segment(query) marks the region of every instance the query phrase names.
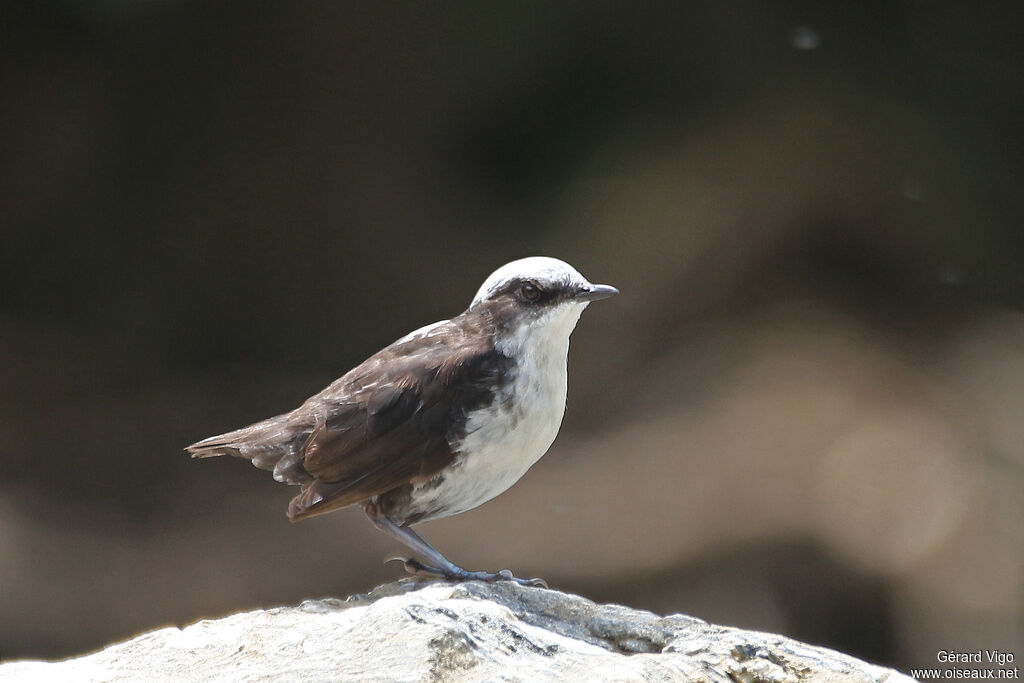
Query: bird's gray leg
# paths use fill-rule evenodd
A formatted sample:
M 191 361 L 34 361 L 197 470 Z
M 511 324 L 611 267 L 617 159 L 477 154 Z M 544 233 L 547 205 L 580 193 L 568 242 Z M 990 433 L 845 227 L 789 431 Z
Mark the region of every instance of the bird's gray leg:
M 452 563 L 413 530 L 398 524 L 382 513 L 378 505 L 370 500 L 363 504 L 365 514 L 375 526 L 405 545 L 425 559 L 431 564 L 425 564 L 415 559 L 404 559 L 404 564 L 407 571 L 413 574 L 424 574 L 458 580 L 478 580 L 487 581 L 510 580 L 526 586 L 548 587 L 546 583 L 540 578 L 526 579 L 515 577 L 510 570 L 505 569 L 496 573 L 479 571 L 469 571 Z

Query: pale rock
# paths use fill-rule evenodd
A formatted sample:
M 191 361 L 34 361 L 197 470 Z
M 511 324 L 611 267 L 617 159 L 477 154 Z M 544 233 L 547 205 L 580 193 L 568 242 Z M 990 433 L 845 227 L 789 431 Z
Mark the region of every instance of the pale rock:
M 893 670 L 873 665 L 825 648 L 808 645 L 777 635 L 712 625 L 690 616 L 663 616 L 618 605 L 600 605 L 578 596 L 506 582 L 454 584 L 405 580 L 341 601 L 334 599 L 307 601 L 300 605 L 247 612 L 176 628 L 163 628 L 87 655 L 58 662 L 21 661 L 0 665 L 0 681 L 63 681 L 67 682 L 254 681 L 586 681 L 700 681 L 730 683 L 797 683 L 802 681 L 899 682 L 912 680 Z

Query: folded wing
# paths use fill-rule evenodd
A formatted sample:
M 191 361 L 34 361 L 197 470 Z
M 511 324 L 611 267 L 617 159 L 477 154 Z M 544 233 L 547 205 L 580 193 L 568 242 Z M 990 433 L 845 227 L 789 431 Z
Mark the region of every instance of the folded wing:
M 496 351 L 489 335 L 467 334 L 465 327 L 452 324 L 450 329 L 432 330 L 429 345 L 417 340 L 396 343 L 372 357 L 298 409 L 309 416 L 306 420 L 313 425 L 302 449 L 302 467 L 312 480 L 303 484 L 303 491 L 290 502 L 288 515 L 294 521 L 356 503 L 402 486 L 426 481 L 453 461 L 455 454 L 451 445 L 465 425 L 467 413 L 493 401 L 494 390 L 505 376 L 510 360 Z

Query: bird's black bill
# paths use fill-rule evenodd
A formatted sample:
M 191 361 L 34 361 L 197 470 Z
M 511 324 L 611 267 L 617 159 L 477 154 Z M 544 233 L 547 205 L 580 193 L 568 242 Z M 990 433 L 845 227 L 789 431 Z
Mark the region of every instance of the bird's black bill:
M 573 298 L 579 301 L 585 301 L 589 302 L 608 298 L 619 293 L 618 289 L 612 286 L 606 285 L 588 285 L 587 287 L 580 290 Z

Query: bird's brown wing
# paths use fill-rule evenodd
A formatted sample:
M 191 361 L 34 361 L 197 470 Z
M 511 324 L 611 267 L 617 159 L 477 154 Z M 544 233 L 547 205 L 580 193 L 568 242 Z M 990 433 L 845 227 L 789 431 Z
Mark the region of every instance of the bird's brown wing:
M 454 460 L 455 455 L 449 442 L 464 425 L 467 413 L 490 403 L 494 386 L 508 366 L 508 359 L 496 351 L 487 336 L 463 334 L 459 329 L 436 335 L 435 344 L 398 344 L 388 347 L 307 402 L 299 411 L 309 413 L 314 426 L 303 448 L 303 468 L 313 478 L 292 501 L 287 514 L 294 521 L 356 503 L 407 484 L 425 481 Z

